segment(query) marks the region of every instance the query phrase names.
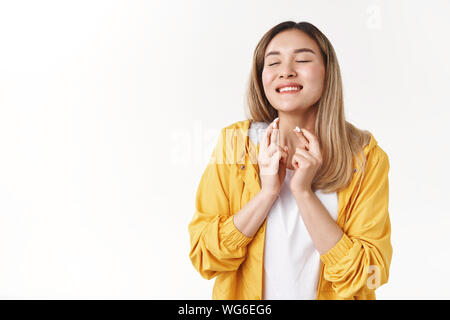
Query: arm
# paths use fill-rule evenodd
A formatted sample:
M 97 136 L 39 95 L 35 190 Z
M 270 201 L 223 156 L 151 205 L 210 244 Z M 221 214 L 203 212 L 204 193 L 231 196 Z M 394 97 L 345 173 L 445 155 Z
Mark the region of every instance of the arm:
M 246 257 L 247 245 L 251 240 L 263 221 L 271 205 L 271 197 L 265 197 L 261 192 L 255 195 L 239 212 L 234 215 L 230 212 L 228 191 L 230 187 L 229 183 L 230 165 L 211 160 L 202 176 L 196 195 L 196 212 L 188 227 L 191 247 L 190 258 L 194 266 L 204 278 L 211 279 L 221 272 L 237 270 Z M 222 152 L 221 140 L 218 142 L 213 155 Z M 219 139 L 223 139 L 225 133 L 223 129 Z
M 361 291 L 372 290 L 387 282 L 389 275 L 389 270 L 392 254 L 392 248 L 390 240 L 391 229 L 388 208 L 389 189 L 388 182 L 389 160 L 387 156 L 381 148 L 377 147 L 369 153 L 366 170 L 359 193 L 354 196 L 355 200 L 352 206 L 348 208 L 347 219 L 340 237 L 337 225 L 325 217 L 325 212 L 312 197 L 301 205 L 303 210 L 302 215 L 313 240 L 321 254 L 320 258 L 324 265 L 324 278 L 332 283 L 333 288 L 340 296 L 349 297 L 360 295 Z
M 302 193 L 294 193 L 294 197 L 301 213 L 304 224 L 317 250 L 320 254 L 324 254 L 334 247 L 338 241 L 342 238 L 343 232 L 342 230 L 332 218 L 327 210 L 322 203 L 310 189 L 309 191 Z
M 248 237 L 253 237 L 260 227 L 263 222 L 267 216 L 273 204 L 277 197 L 276 195 L 270 194 L 261 190 L 238 212 L 234 216 L 234 223 L 237 228 L 240 232 L 244 234 Z

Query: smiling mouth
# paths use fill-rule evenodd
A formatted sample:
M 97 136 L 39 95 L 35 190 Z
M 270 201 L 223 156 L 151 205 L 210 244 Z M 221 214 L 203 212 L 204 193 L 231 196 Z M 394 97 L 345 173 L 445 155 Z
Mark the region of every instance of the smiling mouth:
M 301 86 L 299 87 L 285 87 L 278 89 L 276 89 L 276 92 L 282 94 L 293 94 L 297 93 L 301 91 L 303 87 Z

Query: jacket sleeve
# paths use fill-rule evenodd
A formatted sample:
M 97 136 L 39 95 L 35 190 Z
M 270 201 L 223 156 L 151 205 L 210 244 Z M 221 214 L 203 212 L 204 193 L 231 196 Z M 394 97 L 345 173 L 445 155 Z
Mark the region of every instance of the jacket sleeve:
M 332 287 L 338 295 L 346 298 L 360 295 L 374 289 L 387 282 L 389 275 L 389 269 L 393 250 L 390 241 L 391 228 L 388 210 L 389 195 L 388 174 L 390 166 L 388 156 L 378 145 L 369 154 L 365 175 L 354 203 L 350 209 L 349 215 L 343 229 L 344 233 L 342 237 L 334 247 L 320 257 L 324 265 L 324 278 L 332 283 Z
M 221 272 L 237 270 L 246 257 L 247 245 L 253 238 L 245 236 L 235 227 L 229 204 L 229 196 L 230 184 L 229 179 L 230 165 L 221 160 L 225 160 L 225 130 L 222 129 L 218 142 L 207 166 L 201 178 L 197 191 L 195 204 L 196 208 L 194 216 L 188 227 L 191 248 L 189 256 L 194 267 L 205 279 L 211 279 Z

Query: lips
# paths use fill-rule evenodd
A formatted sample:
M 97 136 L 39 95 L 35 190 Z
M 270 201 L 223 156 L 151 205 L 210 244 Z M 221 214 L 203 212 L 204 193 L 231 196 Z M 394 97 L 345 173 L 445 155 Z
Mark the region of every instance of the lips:
M 290 82 L 292 83 L 287 83 L 279 85 L 275 90 L 279 93 L 294 93 L 298 92 L 304 87 L 301 85 L 296 83 Z M 285 90 L 281 92 L 279 90 L 285 88 L 295 88 L 298 90 Z

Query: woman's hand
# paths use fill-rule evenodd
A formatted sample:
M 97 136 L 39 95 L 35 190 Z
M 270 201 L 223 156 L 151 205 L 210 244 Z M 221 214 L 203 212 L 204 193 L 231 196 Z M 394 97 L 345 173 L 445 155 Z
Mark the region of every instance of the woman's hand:
M 292 164 L 295 170 L 290 183 L 290 188 L 293 194 L 300 193 L 311 192 L 311 184 L 317 172 L 320 168 L 322 164 L 322 157 L 320 149 L 320 145 L 317 137 L 305 129 L 303 129 L 299 132 L 294 129 L 297 136 L 302 143 L 306 139 L 307 143 L 304 148 L 296 148 L 295 153 L 292 159 Z
M 258 158 L 259 172 L 261 184 L 261 190 L 271 195 L 278 195 L 281 189 L 282 184 L 285 178 L 286 172 L 286 166 L 288 154 L 287 153 L 287 146 L 283 147 L 279 146 L 279 139 L 278 118 L 276 118 L 267 128 L 260 145 Z

